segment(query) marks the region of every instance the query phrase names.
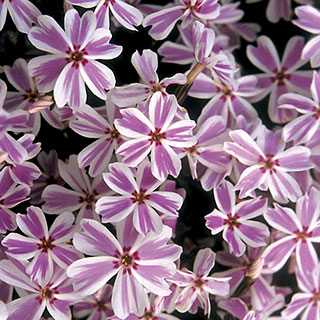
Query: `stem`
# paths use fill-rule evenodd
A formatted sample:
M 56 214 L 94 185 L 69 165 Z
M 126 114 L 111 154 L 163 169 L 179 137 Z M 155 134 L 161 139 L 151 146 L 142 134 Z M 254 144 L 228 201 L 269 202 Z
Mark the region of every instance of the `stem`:
M 231 297 L 239 297 L 244 295 L 250 288 L 254 283 L 255 281 L 256 280 L 251 277 L 246 276 L 242 281 L 234 292 Z
M 183 85 L 178 88 L 177 89 L 175 94 L 177 98 L 178 103 L 180 104 L 183 102 L 187 95 L 193 83 L 193 82 L 200 73 L 204 70 L 205 66 L 199 62 L 190 70 L 190 71 L 187 76 L 187 82 Z

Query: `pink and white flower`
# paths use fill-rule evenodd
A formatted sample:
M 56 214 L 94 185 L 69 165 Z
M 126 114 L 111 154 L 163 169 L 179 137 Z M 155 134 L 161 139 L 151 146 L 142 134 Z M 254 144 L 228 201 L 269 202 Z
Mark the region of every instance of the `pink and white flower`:
M 115 85 L 115 78 L 113 72 L 105 65 L 95 60 L 98 59 L 112 59 L 116 57 L 121 53 L 122 47 L 110 44 L 111 35 L 110 31 L 102 28 L 97 28 L 97 21 L 93 11 L 86 11 L 81 18 L 76 10 L 72 9 L 67 11 L 65 15 L 65 32 L 52 17 L 43 15 L 38 18 L 39 27 L 33 27 L 28 35 L 29 39 L 34 46 L 39 49 L 51 53 L 48 55 L 34 58 L 29 62 L 28 66 L 31 76 L 39 78 L 38 87 L 39 92 L 47 92 L 53 90 L 54 98 L 57 106 L 61 108 L 67 103 L 71 106 L 78 107 L 86 102 L 86 96 L 85 83 L 96 96 L 104 100 L 106 99 L 106 93 L 105 89 L 112 89 Z
M 276 48 L 271 39 L 265 36 L 260 36 L 257 40 L 258 46 L 254 47 L 250 45 L 247 48 L 247 55 L 249 59 L 256 67 L 266 73 L 263 74 L 256 74 L 258 81 L 258 86 L 264 89 L 255 99 L 255 101 L 260 100 L 270 93 L 268 105 L 268 114 L 271 120 L 276 123 L 280 123 L 287 122 L 296 116 L 296 112 L 292 110 L 277 108 L 279 95 L 289 92 L 294 92 L 309 96 L 309 90 L 312 79 L 312 71 L 304 70 L 296 70 L 307 62 L 301 59 L 301 55 L 304 43 L 304 38 L 300 36 L 292 37 L 287 44 L 281 62 Z
M 94 109 L 87 105 L 83 105 L 74 110 L 73 113 L 76 119 L 70 121 L 69 127 L 80 135 L 91 138 L 99 138 L 88 146 L 79 153 L 78 158 L 79 167 L 83 168 L 89 165 L 89 176 L 96 177 L 101 173 L 106 171 L 115 149 L 121 144 L 123 140 L 121 136 L 114 126 L 114 120 L 121 117 L 118 108 L 112 105 L 106 105 L 106 109 L 108 117 L 108 120 L 103 117 Z
M 40 208 L 31 206 L 27 210 L 27 215 L 17 214 L 17 224 L 20 229 L 26 236 L 21 235 L 17 233 L 11 233 L 3 239 L 2 243 L 7 249 L 6 254 L 20 261 L 25 261 L 32 260 L 25 270 L 30 276 L 32 281 L 36 281 L 41 285 L 46 284 L 52 278 L 54 269 L 54 262 L 64 269 L 74 261 L 82 257 L 71 245 L 67 243 L 73 236 L 75 230 L 74 221 L 74 216 L 70 213 L 63 213 L 55 220 L 49 230 L 47 224 L 46 219 Z
M 91 257 L 78 260 L 68 267 L 67 274 L 71 277 L 75 278 L 74 285 L 75 290 L 83 295 L 89 295 L 94 293 L 98 290 L 115 275 L 117 275 L 114 285 L 111 302 L 115 315 L 124 320 L 131 312 L 139 317 L 143 314 L 148 302 L 147 290 L 155 294 L 165 296 L 170 294 L 169 286 L 165 279 L 173 276 L 176 271 L 174 261 L 178 259 L 181 253 L 181 248 L 168 242 L 171 237 L 171 228 L 164 226 L 160 233 L 151 232 L 144 236 L 140 235 L 132 226 L 132 220 L 128 218 L 124 223 L 120 222 L 116 225 L 118 241 L 108 229 L 96 221 L 87 219 L 81 221 L 82 232 L 76 232 L 73 241 L 76 248 Z
M 164 181 L 169 174 L 177 177 L 181 169 L 181 162 L 177 153 L 177 148 L 186 148 L 190 147 L 196 143 L 195 138 L 192 134 L 192 129 L 195 125 L 195 122 L 191 120 L 182 120 L 174 121 L 177 113 L 177 109 L 178 105 L 175 97 L 171 95 L 163 96 L 160 92 L 156 92 L 150 99 L 148 107 L 148 119 L 140 110 L 133 108 L 129 108 L 121 111 L 123 118 L 115 121 L 116 128 L 123 136 L 128 137 L 129 141 L 125 141 L 117 150 L 117 154 L 123 156 L 123 162 L 131 167 L 135 167 L 145 159 L 151 151 L 151 170 L 153 175 L 160 181 Z
M 94 12 L 97 18 L 97 27 L 102 28 L 110 29 L 110 25 L 109 10 L 115 18 L 121 25 L 130 30 L 137 30 L 134 26 L 138 26 L 142 23 L 143 17 L 142 13 L 136 8 L 125 1 L 121 0 L 67 0 L 72 4 L 81 6 L 87 8 L 96 7 Z
M 230 253 L 234 253 L 237 257 L 243 255 L 246 249 L 244 242 L 253 247 L 266 246 L 265 239 L 269 236 L 269 232 L 267 226 L 261 222 L 253 221 L 251 219 L 261 215 L 267 210 L 267 199 L 260 199 L 260 198 L 244 201 L 242 201 L 236 205 L 235 200 L 236 195 L 230 182 L 224 181 L 220 186 L 214 189 L 214 195 L 215 201 L 220 211 L 216 209 L 205 217 L 206 221 L 206 225 L 211 231 L 213 235 L 223 231 L 223 239 L 228 242 Z
M 146 235 L 149 231 L 153 231 L 157 232 L 162 230 L 163 225 L 158 212 L 175 217 L 176 217 L 184 199 L 177 193 L 165 191 L 154 191 L 160 186 L 161 182 L 154 177 L 151 172 L 151 167 L 149 161 L 144 161 L 138 167 L 136 173 L 123 163 L 109 164 L 109 171 L 111 172 L 103 174 L 106 184 L 118 194 L 111 196 L 106 196 L 102 197 L 97 201 L 96 208 L 96 212 L 102 216 L 102 222 L 106 223 L 110 222 L 114 223 L 126 219 L 128 215 L 133 214 L 133 225 L 136 230 L 143 235 Z
M 187 82 L 186 76 L 180 73 L 177 74 L 172 77 L 166 78 L 160 81 L 156 72 L 158 65 L 158 58 L 156 53 L 150 50 L 143 50 L 142 54 L 141 56 L 137 50 L 132 56 L 131 61 L 142 81 L 142 83 L 135 83 L 122 87 L 117 87 L 113 90 L 111 98 L 116 105 L 120 107 L 134 106 L 135 105 L 149 99 L 154 93 L 159 91 L 163 94 L 167 94 L 166 91 L 167 86 L 174 84 L 183 84 Z
M 217 0 L 177 0 L 175 4 L 169 7 L 153 13 L 144 18 L 143 27 L 152 26 L 149 32 L 150 36 L 157 40 L 161 40 L 166 38 L 172 30 L 179 19 L 183 19 L 182 26 L 185 27 L 190 23 L 192 23 L 196 20 L 204 21 L 207 20 L 211 20 L 215 18 L 219 15 L 220 11 L 220 5 Z
M 283 266 L 295 250 L 296 254 L 296 259 L 298 267 L 303 273 L 312 273 L 316 268 L 318 261 L 317 254 L 312 242 L 320 243 L 320 230 L 319 221 L 320 211 L 318 199 L 320 195 L 320 191 L 313 186 L 308 193 L 302 197 L 298 199 L 296 206 L 296 213 L 290 208 L 282 207 L 274 202 L 274 209 L 269 208 L 264 216 L 269 225 L 278 230 L 287 234 L 283 237 L 267 247 L 263 255 L 265 263 L 265 268 L 271 273 L 279 270 Z
M 285 204 L 289 199 L 294 202 L 302 195 L 301 190 L 297 182 L 287 171 L 304 171 L 315 167 L 309 159 L 310 155 L 310 150 L 302 146 L 295 146 L 285 150 L 285 144 L 281 137 L 281 130 L 274 132 L 265 129 L 260 134 L 256 142 L 243 130 L 236 130 L 229 133 L 233 142 L 225 142 L 225 151 L 232 155 L 243 164 L 248 166 L 242 173 L 234 190 L 240 190 L 240 198 L 246 197 L 257 188 L 263 190 L 269 189 L 274 200 Z
M 0 0 L 0 31 L 2 30 L 6 20 L 7 13 L 8 11 L 14 23 L 19 31 L 23 33 L 28 33 L 32 26 L 32 23 L 37 24 L 37 18 L 41 13 L 37 7 L 33 3 L 28 0 L 17 0 L 13 1 L 7 0 Z
M 26 272 L 27 264 L 14 260 L 4 260 L 0 261 L 0 279 L 11 285 L 16 287 L 21 297 L 7 304 L 9 315 L 8 319 L 11 320 L 16 319 L 35 320 L 39 320 L 45 309 L 47 309 L 50 315 L 55 319 L 67 320 L 71 319 L 71 311 L 69 306 L 79 298 L 72 288 L 72 279 L 68 278 L 64 270 L 56 265 L 52 276 L 47 283 L 40 285 L 36 281 L 32 281 L 29 274 Z
M 210 317 L 211 308 L 210 303 L 209 294 L 224 296 L 228 295 L 229 291 L 229 282 L 230 278 L 216 277 L 208 276 L 215 263 L 215 254 L 211 249 L 207 248 L 199 251 L 195 259 L 192 272 L 187 269 L 177 270 L 176 275 L 168 280 L 174 283 L 180 287 L 184 287 L 175 300 L 176 309 L 180 312 L 187 312 L 194 304 L 199 306 L 204 307 L 204 313 Z

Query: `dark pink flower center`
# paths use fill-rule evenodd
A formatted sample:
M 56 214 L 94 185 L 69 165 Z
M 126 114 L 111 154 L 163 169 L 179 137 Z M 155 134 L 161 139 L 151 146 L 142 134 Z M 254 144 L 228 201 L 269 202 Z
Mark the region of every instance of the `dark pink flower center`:
M 320 301 L 320 293 L 318 292 L 314 292 L 314 294 L 312 298 L 310 299 L 310 303 L 311 302 L 315 305 L 317 305 Z
M 198 280 L 195 280 L 194 285 L 199 288 L 202 287 L 203 283 L 204 282 L 200 279 L 196 279 Z
M 40 244 L 38 244 L 38 249 L 42 250 L 42 252 L 46 252 L 50 249 L 54 248 L 56 246 L 51 243 L 55 240 L 51 237 L 50 235 L 48 239 L 44 238 L 44 237 L 39 240 L 43 242 Z
M 99 301 L 96 301 L 95 307 L 96 307 L 98 311 L 103 312 L 105 311 L 107 307 L 106 308 L 106 304 L 105 301 L 101 300 L 97 300 Z
M 259 169 L 264 172 L 267 170 L 269 170 L 271 174 L 275 172 L 276 172 L 275 166 L 279 166 L 279 162 L 278 159 L 274 159 L 273 160 L 274 156 L 273 154 L 267 154 L 265 158 L 260 157 L 259 162 L 262 163 L 263 166 Z
M 144 203 L 144 200 L 149 199 L 149 195 L 145 195 L 145 194 L 147 190 L 147 189 L 140 188 L 139 193 L 136 191 L 135 190 L 132 194 L 133 198 L 132 199 L 133 203 L 139 202 L 137 203 L 140 204 Z
M 85 48 L 80 50 L 80 46 L 74 46 L 74 50 L 72 51 L 69 47 L 66 51 L 66 52 L 69 56 L 69 57 L 65 59 L 69 62 L 73 62 L 72 67 L 79 68 L 79 64 L 82 63 L 83 67 L 89 61 L 83 56 L 88 54 Z
M 44 298 L 45 300 L 49 300 L 50 303 L 52 303 L 56 300 L 57 300 L 54 296 L 54 295 L 59 293 L 59 291 L 57 289 L 53 288 L 53 289 L 45 288 L 41 290 L 41 294 L 40 295 L 36 297 L 36 301 L 37 299 L 41 305 Z
M 306 242 L 306 238 L 312 237 L 312 231 L 308 232 L 308 228 L 307 226 L 303 226 L 302 231 L 301 230 L 297 230 L 293 233 L 297 234 L 297 238 L 295 240 L 296 242 L 303 241 L 301 242 Z
M 112 263 L 114 264 L 114 268 L 119 268 L 120 266 L 124 266 L 123 272 L 129 271 L 127 272 L 131 273 L 131 266 L 133 269 L 137 269 L 137 264 L 134 262 L 141 259 L 139 258 L 138 253 L 136 250 L 134 253 L 130 253 L 131 247 L 125 248 L 127 247 L 123 247 L 123 252 L 122 254 L 117 250 L 114 256 L 115 257 L 119 260 Z
M 150 311 L 147 312 L 141 317 L 138 319 L 153 320 L 158 320 L 158 317 L 154 317 L 152 312 Z
M 238 216 L 237 214 L 233 216 L 231 215 L 233 214 L 229 213 L 227 215 L 228 219 L 225 220 L 224 224 L 228 224 L 228 228 L 232 230 L 236 227 L 237 229 L 241 224 L 237 221 L 239 217 Z
M 155 143 L 157 147 L 158 146 L 162 144 L 161 141 L 161 140 L 166 138 L 166 133 L 161 133 L 159 128 L 155 128 L 155 130 L 153 133 L 152 131 L 148 134 L 151 138 L 148 140 L 152 143 L 150 144 Z
M 113 127 L 113 130 L 112 130 L 108 128 L 105 130 L 105 134 L 110 136 L 105 140 L 109 141 L 112 140 L 116 139 L 115 140 L 119 139 L 118 143 L 119 141 L 120 143 L 121 137 L 120 139 L 120 134 L 117 129 Z
M 275 76 L 271 78 L 273 82 L 278 81 L 278 85 L 285 85 L 284 80 L 287 79 L 289 80 L 291 76 L 290 74 L 286 74 L 286 70 L 287 70 L 284 66 L 280 71 L 274 70 L 274 72 Z

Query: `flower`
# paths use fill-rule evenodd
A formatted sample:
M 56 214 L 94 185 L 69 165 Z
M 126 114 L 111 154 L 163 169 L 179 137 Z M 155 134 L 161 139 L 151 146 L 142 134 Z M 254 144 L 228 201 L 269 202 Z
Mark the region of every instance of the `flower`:
M 312 68 L 320 67 L 320 55 L 318 50 L 320 42 L 320 29 L 319 25 L 320 13 L 316 8 L 310 5 L 305 6 L 300 6 L 294 10 L 299 19 L 291 21 L 296 25 L 305 30 L 313 34 L 317 34 L 317 36 L 308 41 L 304 47 L 302 51 L 302 59 L 306 60 L 310 59 L 310 61 Z
M 66 320 L 71 318 L 70 304 L 76 301 L 78 297 L 74 292 L 72 285 L 72 279 L 68 278 L 64 269 L 56 266 L 55 267 L 52 277 L 48 279 L 47 283 L 40 285 L 35 281 L 31 280 L 29 275 L 26 271 L 26 265 L 13 259 L 11 260 L 0 260 L 0 279 L 20 289 L 18 291 L 21 297 L 7 304 L 9 315 L 9 319 L 25 319 L 39 320 L 46 307 L 51 316 L 55 319 L 61 319 Z M 21 294 L 26 290 L 26 294 Z
M 292 37 L 287 44 L 282 58 L 281 63 L 278 55 L 277 50 L 270 38 L 261 35 L 257 40 L 258 46 L 256 48 L 250 45 L 247 48 L 247 55 L 250 61 L 259 69 L 265 72 L 264 74 L 256 74 L 258 81 L 258 87 L 265 89 L 254 99 L 258 101 L 270 93 L 268 105 L 268 113 L 269 117 L 273 122 L 278 123 L 286 122 L 295 117 L 296 113 L 292 110 L 283 109 L 277 108 L 279 95 L 289 92 L 297 92 L 305 95 L 309 95 L 309 89 L 312 79 L 312 72 L 304 70 L 298 71 L 296 70 L 307 62 L 301 60 L 301 54 L 304 43 L 304 38 L 300 36 Z
M 286 172 L 291 171 L 302 171 L 310 169 L 314 166 L 309 159 L 310 151 L 308 148 L 301 146 L 292 147 L 284 151 L 285 145 L 281 137 L 281 130 L 274 132 L 266 130 L 261 131 L 256 143 L 244 130 L 235 130 L 229 133 L 233 142 L 225 142 L 225 151 L 229 153 L 242 163 L 249 167 L 243 171 L 234 189 L 240 190 L 240 198 L 246 197 L 257 188 L 264 190 L 269 189 L 274 200 L 285 204 L 289 199 L 294 202 L 301 196 L 301 190 L 295 179 Z
M 73 241 L 76 248 L 86 254 L 94 256 L 76 261 L 68 267 L 67 274 L 71 277 L 75 278 L 74 285 L 75 290 L 83 295 L 89 295 L 94 293 L 98 290 L 115 275 L 117 275 L 114 285 L 111 302 L 115 315 L 123 320 L 131 313 L 141 316 L 146 308 L 148 298 L 146 289 L 155 294 L 162 295 L 170 295 L 170 289 L 165 279 L 172 277 L 176 270 L 174 261 L 178 259 L 181 253 L 181 248 L 168 242 L 172 233 L 170 227 L 164 226 L 160 233 L 151 232 L 144 236 L 140 235 L 132 226 L 132 219 L 127 218 L 125 222 L 121 222 L 116 225 L 118 241 L 108 229 L 95 220 L 83 219 L 80 224 L 83 231 L 75 233 Z
M 212 294 L 220 296 L 226 296 L 229 292 L 229 282 L 230 278 L 220 278 L 208 276 L 215 263 L 215 254 L 211 249 L 208 248 L 199 250 L 195 259 L 193 269 L 194 273 L 186 269 L 178 270 L 177 271 L 174 277 L 170 278 L 170 282 L 172 282 L 183 288 L 176 299 L 176 309 L 180 312 L 186 312 L 191 308 L 193 304 L 204 306 L 205 312 L 209 318 L 211 309 L 210 305 L 209 294 Z
M 2 30 L 5 23 L 7 12 L 8 11 L 14 23 L 19 31 L 23 33 L 28 33 L 32 26 L 32 23 L 37 23 L 37 17 L 42 14 L 38 9 L 33 3 L 28 0 L 2 0 L 0 3 L 0 31 Z
M 81 18 L 76 10 L 72 9 L 67 11 L 65 15 L 65 32 L 52 17 L 43 15 L 38 18 L 39 27 L 33 27 L 28 35 L 29 39 L 34 46 L 51 54 L 34 58 L 29 62 L 28 66 L 31 76 L 39 78 L 38 87 L 39 92 L 47 92 L 53 89 L 54 98 L 57 106 L 61 108 L 68 102 L 70 106 L 77 107 L 86 102 L 86 98 L 85 83 L 94 94 L 100 98 L 106 100 L 106 94 L 105 89 L 110 89 L 114 87 L 115 83 L 115 79 L 112 71 L 102 63 L 95 61 L 97 59 L 111 59 L 116 57 L 120 54 L 122 47 L 110 44 L 111 33 L 105 29 L 97 27 L 96 17 L 92 11 L 86 11 Z
M 158 67 L 158 59 L 157 54 L 150 50 L 143 50 L 142 55 L 140 55 L 137 50 L 132 56 L 131 62 L 140 76 L 142 83 L 135 83 L 122 87 L 117 87 L 113 90 L 111 98 L 116 105 L 120 107 L 124 107 L 131 106 L 149 99 L 154 93 L 159 91 L 163 94 L 167 94 L 165 88 L 171 84 L 183 84 L 187 81 L 186 76 L 180 73 L 168 78 L 165 78 L 159 82 L 159 79 L 156 71 Z
M 5 237 L 2 244 L 9 249 L 5 253 L 13 257 L 18 260 L 27 260 L 33 258 L 25 271 L 30 275 L 32 281 L 36 281 L 41 285 L 46 284 L 52 278 L 54 269 L 54 262 L 64 269 L 74 261 L 82 257 L 67 241 L 71 239 L 75 230 L 74 221 L 74 216 L 70 213 L 63 213 L 55 220 L 49 230 L 46 222 L 46 218 L 40 208 L 32 206 L 27 209 L 27 215 L 17 214 L 17 223 L 20 229 L 28 237 L 15 233 L 11 233 Z
M 298 268 L 305 273 L 312 273 L 315 269 L 318 262 L 317 254 L 311 242 L 320 242 L 320 230 L 319 221 L 320 209 L 318 204 L 318 200 L 320 195 L 320 191 L 313 186 L 308 193 L 298 199 L 296 206 L 296 214 L 292 209 L 284 207 L 274 203 L 274 209 L 269 208 L 264 216 L 269 225 L 276 229 L 285 233 L 284 237 L 276 241 L 267 247 L 263 255 L 265 262 L 265 268 L 271 273 L 278 271 L 286 262 L 295 249 Z
M 89 165 L 89 176 L 96 177 L 101 173 L 106 171 L 114 151 L 122 142 L 122 137 L 115 127 L 114 122 L 115 118 L 119 118 L 120 114 L 118 109 L 116 106 L 110 105 L 106 106 L 109 122 L 95 110 L 87 105 L 83 105 L 74 110 L 73 113 L 76 119 L 70 120 L 69 127 L 80 135 L 91 138 L 99 138 L 97 140 L 88 146 L 79 153 L 78 158 L 79 167 L 83 168 Z
M 76 155 L 71 155 L 67 164 L 59 160 L 58 163 L 59 172 L 61 177 L 73 190 L 68 189 L 60 185 L 50 185 L 45 188 L 42 194 L 42 197 L 45 203 L 42 208 L 45 213 L 54 214 L 60 214 L 66 211 L 74 211 L 80 209 L 77 215 L 77 223 L 84 217 L 99 220 L 99 218 L 95 212 L 95 202 L 103 195 L 110 194 L 110 191 L 102 179 L 101 175 L 90 181 L 90 180 L 84 169 L 79 168 Z
M 294 294 L 290 302 L 287 306 L 281 313 L 282 317 L 289 320 L 292 319 L 296 319 L 298 315 L 303 312 L 302 319 L 308 320 L 312 320 L 316 319 L 319 314 L 320 310 L 320 268 L 318 263 L 313 273 L 306 273 L 302 270 L 298 269 L 296 272 L 296 276 L 298 284 L 298 286 L 302 292 Z
M 57 129 L 63 129 L 64 125 L 60 121 L 56 112 L 50 111 L 49 107 L 53 104 L 53 100 L 52 96 L 44 94 L 40 94 L 37 89 L 36 80 L 30 77 L 26 61 L 23 59 L 18 59 L 14 62 L 13 67 L 4 66 L 4 70 L 9 82 L 20 92 L 8 92 L 4 103 L 4 107 L 7 111 L 16 110 L 25 110 L 29 112 L 29 121 L 24 126 L 20 123 L 17 127 L 17 124 L 14 131 L 18 130 L 24 132 L 32 132 L 35 136 L 39 132 L 41 123 L 40 118 L 40 113 L 46 121 L 52 126 Z
M 115 121 L 116 128 L 122 135 L 131 139 L 125 142 L 117 149 L 116 153 L 123 156 L 123 162 L 131 167 L 135 167 L 145 159 L 151 151 L 151 170 L 153 175 L 160 181 L 164 181 L 169 174 L 177 177 L 181 169 L 181 162 L 176 152 L 177 148 L 186 148 L 190 147 L 196 143 L 195 138 L 192 134 L 191 130 L 195 125 L 194 121 L 186 120 L 174 121 L 177 111 L 177 102 L 175 96 L 171 95 L 163 96 L 160 92 L 156 92 L 151 98 L 148 105 L 149 113 L 149 119 L 140 110 L 133 108 L 128 108 L 121 111 L 123 118 Z
M 267 199 L 254 199 L 240 202 L 235 206 L 235 193 L 233 190 L 233 186 L 230 182 L 224 181 L 220 186 L 214 189 L 214 196 L 216 204 L 221 211 L 215 209 L 214 211 L 205 217 L 206 221 L 206 225 L 211 231 L 213 235 L 223 231 L 223 239 L 228 242 L 230 253 L 234 253 L 236 256 L 240 256 L 244 254 L 246 247 L 243 242 L 248 244 L 253 247 L 265 246 L 266 244 L 264 240 L 270 235 L 267 227 L 265 224 L 255 221 L 248 220 L 263 214 L 267 207 Z
M 220 11 L 220 4 L 217 4 L 218 0 L 178 0 L 175 5 L 169 7 L 150 14 L 144 18 L 143 23 L 143 27 L 152 26 L 149 32 L 150 36 L 156 40 L 161 40 L 166 38 L 172 30 L 178 20 L 183 19 L 182 24 L 184 27 L 195 20 L 211 20 L 215 18 L 219 15 Z
M 154 177 L 151 172 L 151 167 L 149 161 L 144 161 L 139 165 L 135 174 L 131 171 L 129 167 L 122 163 L 109 164 L 109 173 L 103 174 L 106 184 L 118 194 L 111 196 L 106 196 L 102 197 L 97 201 L 96 208 L 96 212 L 102 216 L 102 222 L 106 223 L 110 222 L 114 223 L 126 219 L 128 215 L 133 214 L 133 225 L 136 230 L 144 236 L 150 231 L 161 231 L 163 225 L 160 217 L 159 212 L 172 216 L 178 216 L 177 210 L 182 206 L 183 199 L 180 195 L 174 192 L 162 191 L 155 191 L 156 188 L 160 186 L 161 182 Z
M 135 26 L 142 24 L 143 16 L 141 12 L 133 6 L 124 1 L 120 0 L 67 0 L 72 4 L 81 6 L 87 8 L 97 6 L 94 12 L 97 18 L 97 27 L 102 28 L 110 29 L 109 8 L 115 18 L 121 25 L 130 30 L 136 30 Z
M 313 80 L 311 86 L 311 91 L 313 100 L 307 97 L 293 93 L 288 93 L 281 96 L 279 100 L 280 108 L 296 110 L 297 111 L 304 114 L 304 115 L 297 118 L 288 123 L 283 129 L 283 137 L 286 142 L 292 141 L 293 139 L 295 145 L 298 144 L 309 142 L 318 129 L 320 125 L 320 120 L 319 122 L 320 114 L 320 72 L 313 72 Z

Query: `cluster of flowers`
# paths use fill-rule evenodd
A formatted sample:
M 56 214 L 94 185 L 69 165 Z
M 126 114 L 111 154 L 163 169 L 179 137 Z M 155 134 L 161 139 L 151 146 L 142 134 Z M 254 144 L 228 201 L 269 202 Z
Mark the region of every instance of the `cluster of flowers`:
M 257 37 L 260 25 L 240 22 L 244 14 L 237 2 L 222 0 L 174 0 L 164 7 L 123 0 L 65 0 L 64 30 L 52 17 L 43 14 L 28 0 L 0 0 L 0 31 L 4 26 L 8 10 L 18 30 L 26 35 L 34 47 L 47 53 L 26 61 L 20 58 L 11 66 L 3 65 L 2 74 L 16 91 L 7 91 L 6 82 L 0 81 L 0 320 L 39 320 L 47 311 L 54 320 L 67 320 L 73 318 L 174 320 L 173 311 L 196 313 L 200 307 L 209 318 L 214 304 L 214 313 L 225 319 L 294 319 L 301 314 L 304 320 L 320 319 L 320 266 L 315 244 L 320 241 L 320 74 L 315 70 L 297 70 L 309 61 L 314 69 L 320 67 L 320 12 L 308 0 L 299 0 L 294 24 L 307 31 L 318 35 L 305 44 L 302 36 L 294 36 L 289 40 L 281 60 L 271 39 L 264 35 Z M 180 257 L 184 249 L 173 242 L 178 215 L 186 194 L 184 189 L 176 188 L 175 179 L 181 174 L 183 157 L 188 159 L 191 177 L 199 180 L 204 191 L 212 191 L 217 208 L 205 216 L 206 226 L 214 236 L 222 233 L 223 251 L 214 253 L 210 247 L 199 250 L 195 258 L 193 271 L 180 267 Z M 122 47 L 111 43 L 111 26 L 133 30 L 138 26 L 150 27 L 149 34 L 155 40 L 165 40 L 179 21 L 177 42 L 165 41 L 158 50 L 163 62 L 190 66 L 189 71 L 158 80 L 158 54 L 149 49 L 133 53 L 131 62 L 142 81 L 118 87 L 112 70 L 98 60 L 113 59 L 121 55 Z M 59 160 L 56 151 L 44 152 L 36 140 L 41 124 L 41 115 L 56 130 L 69 128 L 81 136 L 94 139 L 84 150 L 65 161 Z M 247 47 L 247 58 L 264 73 L 242 76 L 233 54 L 241 39 L 258 43 Z M 267 18 L 275 24 L 282 18 L 289 21 L 293 15 L 290 0 L 269 0 Z M 190 97 L 209 100 L 196 121 L 191 120 L 183 104 L 187 93 Z M 289 271 L 296 276 L 297 288 L 279 287 L 272 280 L 290 259 Z M 252 104 L 268 96 L 268 118 L 278 126 L 272 131 L 265 127 Z M 86 85 L 92 94 L 105 101 L 105 106 L 94 108 L 87 104 Z M 30 200 L 31 204 L 24 213 L 17 213 L 16 206 Z M 210 274 L 216 260 L 225 270 Z M 172 83 L 178 88 L 175 95 L 165 91 Z M 47 221 L 50 215 L 58 215 L 49 227 Z M 81 16 L 77 11 L 80 7 L 87 8 Z M 110 23 L 109 9 L 113 16 Z

